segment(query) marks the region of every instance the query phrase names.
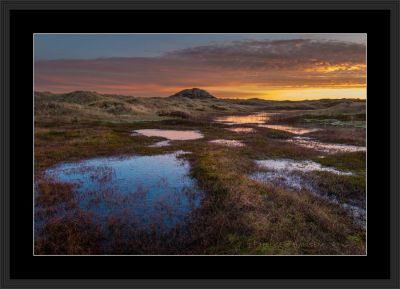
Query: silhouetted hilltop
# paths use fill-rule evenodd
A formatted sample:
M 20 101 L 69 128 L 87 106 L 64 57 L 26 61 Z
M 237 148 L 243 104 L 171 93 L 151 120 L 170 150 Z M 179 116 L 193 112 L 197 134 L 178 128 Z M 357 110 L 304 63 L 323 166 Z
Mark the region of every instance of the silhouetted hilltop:
M 191 89 L 186 89 L 179 92 L 171 96 L 172 97 L 184 97 L 194 99 L 215 99 L 216 97 L 212 95 L 208 92 L 205 90 L 197 88 L 193 88 Z

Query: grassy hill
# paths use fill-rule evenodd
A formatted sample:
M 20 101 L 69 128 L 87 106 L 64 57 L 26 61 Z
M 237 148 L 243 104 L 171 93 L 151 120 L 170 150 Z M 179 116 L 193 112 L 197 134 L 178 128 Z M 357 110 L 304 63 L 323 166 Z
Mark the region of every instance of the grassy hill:
M 157 97 L 148 98 L 118 95 L 104 94 L 88 91 L 75 91 L 70 93 L 58 94 L 47 92 L 35 92 L 35 121 L 40 122 L 56 121 L 65 122 L 73 122 L 89 120 L 116 122 L 155 121 L 173 118 L 203 118 L 226 114 L 236 114 L 270 110 L 314 110 L 313 115 L 330 114 L 328 115 L 343 114 L 365 113 L 365 101 L 344 99 L 333 100 L 291 101 L 275 101 L 256 99 L 221 99 L 215 98 L 199 99 L 180 96 L 169 97 L 165 98 Z

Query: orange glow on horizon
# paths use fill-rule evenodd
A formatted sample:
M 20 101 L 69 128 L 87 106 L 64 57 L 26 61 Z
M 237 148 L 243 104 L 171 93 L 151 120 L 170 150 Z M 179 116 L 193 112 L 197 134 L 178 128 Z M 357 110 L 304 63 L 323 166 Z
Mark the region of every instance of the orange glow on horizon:
M 190 85 L 180 87 L 176 86 L 142 86 L 142 87 L 126 85 L 112 85 L 80 86 L 75 86 L 75 90 L 81 90 L 94 91 L 105 94 L 118 94 L 137 97 L 168 97 L 184 89 L 195 87 L 207 90 L 211 94 L 220 99 L 248 99 L 255 98 L 267 100 L 290 100 L 294 101 L 318 99 L 328 99 L 351 98 L 366 99 L 366 85 L 339 85 L 315 87 L 311 86 L 303 86 L 299 87 L 287 86 L 275 86 L 267 87 L 264 85 L 260 86 L 254 85 L 235 85 L 232 83 L 227 86 L 205 86 L 194 83 Z M 35 86 L 35 91 L 49 91 L 55 93 L 66 93 L 71 92 L 69 85 L 59 85 L 56 87 L 46 87 L 46 89 L 39 86 Z M 148 92 L 147 94 L 140 92 L 142 91 Z M 140 91 L 132 90 L 134 89 L 140 89 Z
M 320 99 L 338 99 L 343 98 L 366 99 L 366 86 L 351 87 L 343 86 L 339 86 L 337 87 L 285 87 L 279 88 L 279 87 L 268 89 L 239 89 L 215 87 L 203 88 L 205 89 L 215 96 L 219 98 L 245 99 L 256 98 L 267 100 L 290 100 L 294 101 Z

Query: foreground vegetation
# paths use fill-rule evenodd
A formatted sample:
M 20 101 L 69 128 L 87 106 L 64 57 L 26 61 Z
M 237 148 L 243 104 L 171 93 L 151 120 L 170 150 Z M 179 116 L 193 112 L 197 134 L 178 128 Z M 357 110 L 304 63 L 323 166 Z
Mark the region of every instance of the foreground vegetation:
M 256 128 L 257 133 L 241 134 L 227 130 L 225 125 L 213 122 L 212 118 L 219 115 L 242 114 L 268 110 L 286 110 L 285 114 L 273 121 L 284 123 L 304 124 L 306 119 L 336 119 L 340 121 L 362 121 L 359 115 L 363 113 L 364 102 L 347 100 L 330 100 L 295 102 L 276 102 L 256 100 L 170 99 L 146 99 L 121 96 L 106 96 L 95 93 L 77 92 L 63 95 L 55 95 L 48 93 L 37 93 L 35 100 L 35 181 L 36 185 L 35 214 L 54 218 L 43 226 L 43 232 L 35 236 L 35 254 L 365 254 L 365 229 L 354 221 L 342 207 L 305 191 L 295 192 L 280 187 L 258 183 L 247 176 L 258 170 L 253 160 L 271 158 L 287 158 L 301 160 L 313 160 L 327 166 L 352 172 L 351 176 L 316 172 L 309 175 L 315 185 L 341 200 L 365 206 L 365 153 L 361 152 L 335 154 L 331 155 L 283 141 L 294 136 L 290 133 L 261 127 Z M 139 230 L 126 218 L 109 218 L 106 233 L 91 215 L 80 208 L 72 184 L 61 183 L 43 178 L 43 171 L 54 164 L 100 156 L 127 155 L 133 154 L 150 155 L 172 152 L 179 150 L 192 152 L 181 156 L 191 162 L 191 176 L 196 179 L 205 196 L 199 209 L 195 210 L 185 226 L 162 232 Z M 339 126 L 327 122 L 311 124 L 324 129 L 307 134 L 321 141 L 365 145 L 365 129 L 350 125 Z M 130 135 L 132 130 L 145 128 L 199 130 L 204 134 L 204 138 L 190 141 L 173 141 L 169 147 L 148 147 L 163 138 Z M 245 147 L 226 147 L 208 142 L 214 139 L 229 139 L 243 141 Z M 55 218 L 60 207 L 69 209 L 70 213 Z

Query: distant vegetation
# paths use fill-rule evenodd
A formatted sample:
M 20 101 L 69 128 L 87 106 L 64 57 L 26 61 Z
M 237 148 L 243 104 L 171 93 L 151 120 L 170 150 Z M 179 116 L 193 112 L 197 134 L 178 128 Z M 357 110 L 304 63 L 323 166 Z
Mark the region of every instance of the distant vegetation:
M 325 119 L 341 121 L 353 121 L 365 119 L 365 101 L 361 100 L 337 99 L 316 100 L 293 102 L 295 101 L 273 101 L 257 99 L 221 99 L 206 96 L 200 93 L 192 95 L 187 90 L 166 98 L 148 98 L 117 95 L 99 94 L 95 92 L 76 91 L 71 93 L 55 94 L 47 92 L 35 92 L 35 120 L 42 122 L 58 120 L 64 122 L 87 120 L 96 120 L 118 122 L 127 122 L 149 120 L 156 121 L 174 117 L 183 118 L 203 118 L 223 114 L 233 114 L 247 113 L 251 111 L 280 110 L 316 110 L 301 116 L 296 114 L 287 119 L 280 119 L 279 121 L 295 122 L 300 119 L 305 122 L 309 120 L 321 121 Z

